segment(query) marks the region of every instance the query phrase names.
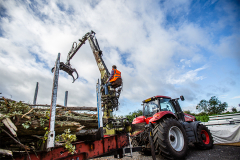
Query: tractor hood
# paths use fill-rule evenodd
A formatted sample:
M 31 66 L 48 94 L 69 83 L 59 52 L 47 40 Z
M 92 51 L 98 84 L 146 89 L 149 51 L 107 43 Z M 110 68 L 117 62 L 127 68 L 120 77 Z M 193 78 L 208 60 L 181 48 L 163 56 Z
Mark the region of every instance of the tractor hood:
M 154 122 L 160 119 L 164 116 L 166 115 L 170 115 L 176 117 L 177 118 L 172 112 L 168 111 L 162 111 L 160 112 L 159 112 L 153 115 L 153 117 L 148 121 L 150 122 Z
M 145 116 L 141 116 L 134 118 L 132 124 L 144 123 L 146 118 Z

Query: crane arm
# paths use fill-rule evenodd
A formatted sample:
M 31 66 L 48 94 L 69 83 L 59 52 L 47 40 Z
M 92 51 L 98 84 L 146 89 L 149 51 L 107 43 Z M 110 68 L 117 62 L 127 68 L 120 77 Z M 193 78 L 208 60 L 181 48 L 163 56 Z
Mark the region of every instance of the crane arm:
M 98 67 L 101 74 L 101 78 L 102 84 L 106 84 L 105 83 L 107 80 L 109 76 L 109 72 L 102 58 L 102 51 L 101 51 L 97 40 L 94 32 L 92 31 L 93 34 L 90 34 L 88 38 L 89 43 L 91 48 L 96 61 Z
M 83 39 L 79 39 L 79 43 L 78 45 L 75 41 L 73 44 L 68 54 L 67 59 L 65 65 L 62 61 L 60 64 L 60 69 L 63 70 L 73 77 L 73 83 L 78 78 L 78 74 L 76 70 L 77 69 L 72 68 L 70 62 L 70 61 L 77 52 L 82 46 L 88 40 L 94 56 L 98 67 L 101 75 L 101 81 L 103 85 L 107 81 L 109 74 L 109 72 L 102 58 L 102 51 L 101 51 L 96 38 L 95 33 L 96 32 L 92 31 L 87 33 L 81 38 Z M 77 76 L 76 79 L 73 75 L 74 71 L 75 72 Z M 54 67 L 52 70 L 53 71 Z

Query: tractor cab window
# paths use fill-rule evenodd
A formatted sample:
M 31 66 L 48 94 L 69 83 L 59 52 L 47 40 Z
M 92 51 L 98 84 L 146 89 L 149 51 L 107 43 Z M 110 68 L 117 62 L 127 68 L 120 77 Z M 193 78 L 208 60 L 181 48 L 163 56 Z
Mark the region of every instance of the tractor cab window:
M 175 114 L 175 113 L 174 106 L 173 108 L 171 101 L 170 103 L 170 99 L 165 98 L 161 98 L 160 101 L 160 105 L 161 111 L 169 111 Z
M 155 113 L 159 112 L 159 106 L 157 105 L 157 101 L 150 101 L 152 102 L 144 103 L 144 110 L 143 115 L 146 117 L 150 117 L 154 115 Z

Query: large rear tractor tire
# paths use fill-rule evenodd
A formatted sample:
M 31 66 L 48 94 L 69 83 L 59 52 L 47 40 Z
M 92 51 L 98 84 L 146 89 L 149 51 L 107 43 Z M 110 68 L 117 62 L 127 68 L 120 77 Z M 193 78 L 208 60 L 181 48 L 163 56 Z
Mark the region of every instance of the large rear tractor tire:
M 198 124 L 197 132 L 197 136 L 199 141 L 200 141 L 199 143 L 195 143 L 195 146 L 200 149 L 204 149 L 205 150 L 213 148 L 213 138 L 210 131 L 209 130 L 205 125 L 200 124 L 199 126 Z
M 188 142 L 186 133 L 183 127 L 176 119 L 170 118 L 164 118 L 155 124 L 153 131 L 153 140 L 155 147 L 156 151 L 157 149 L 161 155 L 167 158 L 172 159 L 181 159 L 185 157 L 187 153 L 188 147 Z

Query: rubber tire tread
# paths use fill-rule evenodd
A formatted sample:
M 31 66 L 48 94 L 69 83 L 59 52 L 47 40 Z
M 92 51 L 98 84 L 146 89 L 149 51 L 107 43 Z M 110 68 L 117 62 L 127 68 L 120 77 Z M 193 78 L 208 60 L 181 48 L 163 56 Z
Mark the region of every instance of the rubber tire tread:
M 197 147 L 197 148 L 205 150 L 212 149 L 213 147 L 213 139 L 212 135 L 210 131 L 205 125 L 201 124 L 199 126 L 198 124 L 197 133 L 197 137 L 200 142 L 198 143 L 193 144 Z M 208 133 L 210 140 L 209 144 L 206 145 L 202 140 L 201 135 L 201 131 L 204 130 Z
M 186 156 L 188 149 L 188 141 L 187 136 L 185 130 L 181 124 L 175 119 L 171 118 L 164 118 L 155 124 L 153 131 L 153 140 L 155 147 L 156 151 L 157 149 L 161 155 L 169 159 L 182 159 Z M 170 144 L 168 135 L 169 131 L 172 126 L 177 126 L 181 131 L 183 135 L 184 139 L 184 145 L 182 151 L 175 151 Z

